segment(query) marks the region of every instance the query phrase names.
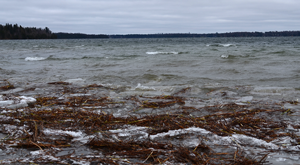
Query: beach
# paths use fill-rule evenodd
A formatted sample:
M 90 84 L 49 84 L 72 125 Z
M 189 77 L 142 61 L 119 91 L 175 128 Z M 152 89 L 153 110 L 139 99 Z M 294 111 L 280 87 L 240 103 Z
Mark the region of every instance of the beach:
M 231 38 L 209 39 L 141 39 L 66 40 L 1 41 L 1 55 L 0 108 L 1 128 L 0 159 L 2 164 L 117 164 L 288 164 L 296 164 L 299 160 L 300 124 L 298 120 L 300 107 L 298 100 L 300 95 L 299 80 L 299 37 L 283 37 L 281 38 Z

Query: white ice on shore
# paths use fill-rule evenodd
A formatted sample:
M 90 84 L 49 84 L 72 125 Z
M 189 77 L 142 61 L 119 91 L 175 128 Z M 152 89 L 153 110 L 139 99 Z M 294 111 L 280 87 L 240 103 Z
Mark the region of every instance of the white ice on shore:
M 233 134 L 232 137 L 236 142 L 243 145 L 254 146 L 261 147 L 269 149 L 279 149 L 279 145 L 278 147 L 277 145 L 272 143 L 273 142 L 267 142 L 263 140 L 248 136 L 241 134 Z
M 238 102 L 243 102 L 241 103 L 245 102 L 248 102 L 252 100 L 253 98 L 253 96 L 246 96 L 241 98 L 235 101 Z
M 32 103 L 36 102 L 36 99 L 32 97 L 21 96 L 17 97 L 9 98 L 13 100 L 3 100 L 3 96 L 1 94 L 0 97 L 2 101 L 0 101 L 0 107 L 4 107 L 10 109 L 22 108 L 28 106 L 28 103 Z
M 113 133 L 118 134 L 119 137 L 131 137 L 135 135 L 139 135 L 141 136 L 137 139 L 146 139 L 148 137 L 148 133 L 147 132 L 148 128 L 146 127 L 130 126 L 128 128 L 115 130 L 109 130 L 109 132 Z
M 92 135 L 86 136 L 86 134 L 80 131 L 77 132 L 73 131 L 68 131 L 58 130 L 50 129 L 46 129 L 43 131 L 45 135 L 62 135 L 66 134 L 64 135 L 69 135 L 73 137 L 74 139 L 71 141 L 76 141 L 80 142 L 84 144 L 86 143 L 95 137 L 97 135 Z
M 32 103 L 36 102 L 36 99 L 32 97 L 21 96 L 18 98 L 22 99 L 20 101 L 20 103 Z
M 169 130 L 168 132 L 156 134 L 157 135 L 150 135 L 150 139 L 153 140 L 157 139 L 156 138 L 168 136 L 176 136 L 181 134 L 192 133 L 198 133 L 207 134 L 211 133 L 211 132 L 201 128 L 194 127 L 190 127 L 190 128 L 175 130 Z
M 83 132 L 79 131 L 80 132 L 70 131 L 56 130 L 50 129 L 46 129 L 42 132 L 44 132 L 44 134 L 49 135 L 57 135 L 66 134 L 71 136 L 75 138 L 81 137 L 85 134 Z
M 0 105 L 1 107 L 5 107 L 5 106 L 13 104 L 15 102 L 12 100 L 7 100 L 5 101 L 0 101 Z
M 170 130 L 167 132 L 163 133 L 159 133 L 155 135 L 150 135 L 150 139 L 154 141 L 156 141 L 160 139 L 164 139 L 166 137 L 172 137 L 184 134 L 192 133 L 196 133 L 200 135 L 201 136 L 205 136 L 208 141 L 205 142 L 208 144 L 218 145 L 241 146 L 253 146 L 268 149 L 276 150 L 284 148 L 285 150 L 292 151 L 299 151 L 300 147 L 300 145 L 294 146 L 290 146 L 291 144 L 291 139 L 286 137 L 280 138 L 275 140 L 271 142 L 267 142 L 263 140 L 241 134 L 234 134 L 231 136 L 219 136 L 211 132 L 201 128 L 194 127 L 190 127 L 190 128 L 175 130 Z M 191 147 L 193 147 L 197 146 L 200 142 L 200 140 L 196 139 L 188 139 L 190 140 L 185 140 L 183 141 L 183 145 Z

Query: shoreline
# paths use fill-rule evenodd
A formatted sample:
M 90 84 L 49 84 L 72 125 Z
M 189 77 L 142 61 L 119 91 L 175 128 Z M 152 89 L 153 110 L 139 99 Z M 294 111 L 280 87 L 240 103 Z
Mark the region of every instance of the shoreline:
M 205 163 L 214 164 L 235 164 L 244 163 L 262 164 L 267 161 L 276 164 L 279 152 L 286 160 L 289 154 L 299 155 L 300 131 L 300 123 L 296 121 L 299 114 L 298 100 L 288 100 L 278 99 L 282 95 L 268 95 L 258 97 L 246 87 L 235 87 L 242 93 L 238 93 L 230 88 L 226 89 L 218 87 L 210 88 L 205 91 L 205 97 L 193 97 L 193 88 L 185 87 L 172 92 L 168 95 L 156 95 L 146 94 L 152 89 L 137 89 L 136 93 L 127 93 L 122 89 L 109 87 L 97 84 L 85 85 L 62 81 L 36 85 L 23 88 L 16 88 L 8 81 L 1 84 L 0 92 L 1 98 L 0 103 L 1 119 L 1 164 L 7 164 L 20 162 L 27 163 L 53 163 L 62 164 L 67 163 L 72 164 L 76 163 L 85 164 L 99 163 L 112 164 L 131 164 L 135 163 L 146 164 L 175 164 L 184 163 L 201 164 Z M 24 157 L 20 152 L 28 153 Z M 286 92 L 284 87 L 279 92 Z M 268 88 L 272 91 L 276 89 Z

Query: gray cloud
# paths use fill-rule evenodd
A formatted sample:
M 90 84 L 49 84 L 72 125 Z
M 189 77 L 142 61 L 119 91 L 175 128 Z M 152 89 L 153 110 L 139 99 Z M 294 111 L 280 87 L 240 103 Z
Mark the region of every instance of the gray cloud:
M 296 0 L 219 0 L 211 1 L 187 0 L 183 1 L 179 0 L 150 0 L 146 1 L 134 0 L 112 0 L 108 1 L 100 0 L 67 0 L 61 1 L 55 0 L 49 1 L 27 0 L 17 1 L 19 0 L 0 0 L 0 18 L 1 24 L 9 23 L 32 27 L 48 27 L 55 32 L 77 32 L 98 34 L 102 33 L 107 34 L 149 33 L 207 33 L 237 31 L 266 31 L 275 30 L 279 31 L 286 30 L 300 30 L 300 26 L 299 11 L 300 1 Z

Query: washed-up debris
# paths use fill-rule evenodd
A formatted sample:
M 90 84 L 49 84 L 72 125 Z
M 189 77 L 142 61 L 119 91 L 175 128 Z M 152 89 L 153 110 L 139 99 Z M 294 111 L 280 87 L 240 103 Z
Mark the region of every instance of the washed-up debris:
M 112 90 L 96 84 L 80 87 L 59 82 L 55 85 L 71 85 L 68 87 L 60 88 L 62 96 L 38 95 L 34 98 L 22 96 L 6 96 L 2 100 L 11 101 L 9 105 L 14 105 L 18 99 L 22 103 L 28 103 L 32 105 L 19 108 L 10 108 L 6 106 L 1 108 L 0 123 L 2 127 L 0 132 L 7 136 L 1 139 L 0 149 L 7 150 L 7 154 L 20 150 L 28 150 L 32 151 L 30 156 L 3 160 L 1 164 L 8 164 L 12 162 L 70 164 L 80 163 L 127 164 L 248 164 L 264 164 L 267 160 L 268 155 L 276 151 L 291 152 L 299 152 L 300 142 L 299 132 L 300 124 L 290 123 L 284 119 L 293 114 L 293 110 L 283 108 L 277 103 L 273 105 L 256 102 L 251 102 L 254 98 L 249 96 L 239 98 L 237 102 L 247 102 L 241 105 L 233 103 L 210 105 L 198 108 L 185 105 L 186 101 L 193 98 L 179 95 L 188 92 L 191 88 L 186 88 L 173 95 L 149 96 L 128 96 L 121 98 L 112 98 L 108 96 L 98 95 L 94 90 Z M 159 110 L 159 113 L 155 113 L 143 115 L 136 114 L 143 109 Z M 125 111 L 127 115 L 116 117 L 112 112 L 121 110 Z M 193 100 L 193 102 L 203 102 L 203 100 Z M 252 147 L 256 148 L 251 154 Z M 201 114 L 195 116 L 191 114 Z

